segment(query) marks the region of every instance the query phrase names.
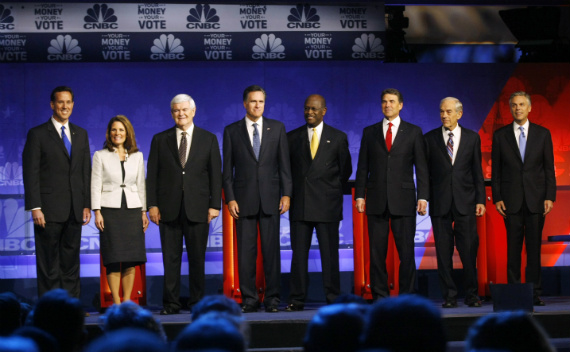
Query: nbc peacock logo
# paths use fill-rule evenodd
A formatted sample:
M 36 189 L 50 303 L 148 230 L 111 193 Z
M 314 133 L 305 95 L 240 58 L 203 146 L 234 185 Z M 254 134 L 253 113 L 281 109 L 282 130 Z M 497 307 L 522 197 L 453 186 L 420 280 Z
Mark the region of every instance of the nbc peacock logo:
M 189 10 L 189 14 L 187 17 L 188 24 L 185 26 L 189 29 L 220 29 L 220 19 L 218 15 L 216 9 L 207 4 L 199 4 Z
M 81 48 L 79 45 L 78 40 L 74 39 L 71 35 L 58 35 L 56 38 L 51 40 L 48 49 L 48 54 L 47 59 L 50 61 L 80 61 L 82 58 L 81 52 Z
M 253 51 L 252 58 L 257 60 L 262 59 L 285 59 L 285 48 L 282 44 L 282 40 L 273 34 L 263 34 L 255 40 L 255 44 L 252 48 Z
M 153 60 L 184 60 L 185 57 L 184 52 L 184 48 L 181 44 L 181 40 L 177 38 L 172 34 L 167 35 L 163 34 L 158 38 L 154 39 L 151 49 L 152 54 L 149 56 Z
M 87 10 L 87 14 L 84 18 L 85 23 L 84 26 L 85 29 L 118 29 L 117 18 L 114 9 L 110 8 L 107 4 L 96 4 Z

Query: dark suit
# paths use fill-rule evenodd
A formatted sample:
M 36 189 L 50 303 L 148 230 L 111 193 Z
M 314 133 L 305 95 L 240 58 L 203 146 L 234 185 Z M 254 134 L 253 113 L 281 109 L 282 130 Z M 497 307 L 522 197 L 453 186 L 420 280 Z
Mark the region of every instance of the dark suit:
M 452 278 L 453 263 L 452 259 L 455 242 L 463 265 L 466 291 L 466 302 L 478 301 L 477 290 L 478 290 L 476 260 L 479 242 L 476 223 L 476 204 L 485 204 L 485 194 L 484 181 L 481 165 L 481 144 L 479 135 L 475 132 L 465 128 L 461 128 L 461 135 L 455 160 L 452 164 L 448 154 L 441 126 L 425 134 L 430 181 L 430 205 L 429 210 L 433 227 L 440 285 L 444 299 L 456 300 L 457 288 Z
M 520 283 L 521 254 L 523 238 L 526 242 L 527 260 L 527 282 L 534 283 L 534 296 L 539 296 L 541 292 L 541 253 L 542 231 L 544 223 L 544 200 L 555 201 L 556 193 L 556 182 L 554 168 L 553 146 L 550 131 L 543 127 L 529 122 L 528 133 L 524 163 L 521 158 L 512 123 L 499 129 L 493 134 L 492 155 L 492 185 L 493 203 L 503 201 L 506 208 L 505 224 L 507 232 L 507 278 L 509 283 Z
M 238 264 L 240 288 L 243 304 L 255 306 L 259 300 L 255 287 L 257 247 L 257 223 L 259 223 L 266 287 L 264 303 L 266 307 L 278 305 L 280 301 L 280 249 L 279 226 L 280 215 L 279 204 L 282 196 L 292 196 L 292 187 L 288 145 L 284 126 L 281 122 L 263 117 L 263 129 L 261 133 L 261 141 L 259 161 L 256 160 L 251 141 L 249 137 L 245 120 L 242 119 L 225 127 L 223 147 L 223 182 L 226 202 L 236 201 L 239 208 L 239 218 L 236 222 L 238 246 Z
M 364 128 L 360 149 L 356 177 L 355 198 L 366 198 L 366 212 L 368 220 L 370 251 L 370 277 L 372 294 L 374 299 L 390 296 L 387 281 L 386 260 L 390 222 L 400 260 L 399 274 L 400 286 L 399 293 L 410 293 L 414 291 L 415 275 L 416 270 L 414 248 L 417 199 L 429 200 L 429 182 L 423 135 L 419 127 L 402 120 L 392 145 L 391 152 L 387 150 L 381 122 Z M 414 180 L 414 165 L 417 179 L 417 198 Z
M 190 307 L 204 297 L 205 277 L 204 268 L 209 229 L 208 218 L 208 208 L 221 209 L 221 160 L 218 141 L 215 135 L 194 125 L 189 154 L 184 169 L 182 167 L 178 153 L 176 126 L 155 135 L 152 140 L 147 167 L 147 203 L 148 207 L 157 206 L 161 214 L 160 230 L 164 269 L 163 307 L 177 310 L 182 307 L 179 300 L 180 290 L 180 275 L 182 255 L 182 243 L 185 239 L 189 268 L 189 281 L 190 295 L 188 303 Z
M 90 186 L 91 166 L 89 145 L 87 131 L 73 124 L 68 123 L 72 147 L 70 157 L 61 137 L 51 120 L 29 130 L 23 153 L 23 175 L 25 194 L 25 208 L 29 210 L 41 207 L 46 223 L 45 228 L 34 225 L 38 290 L 39 297 L 53 288 L 64 288 L 74 297 L 80 297 L 80 286 L 79 282 L 81 229 L 83 221 L 83 208 L 90 208 Z
M 289 145 L 293 186 L 293 194 L 289 216 L 291 225 L 291 245 L 293 253 L 291 266 L 290 297 L 290 304 L 304 304 L 306 297 L 308 282 L 308 257 L 314 228 L 316 229 L 321 257 L 323 282 L 327 303 L 333 302 L 340 293 L 339 254 L 339 223 L 342 219 L 343 201 L 343 186 L 348 180 L 352 172 L 351 158 L 349 153 L 347 137 L 345 133 L 323 123 L 323 128 L 315 160 L 311 156 L 307 125 L 303 125 L 287 134 Z

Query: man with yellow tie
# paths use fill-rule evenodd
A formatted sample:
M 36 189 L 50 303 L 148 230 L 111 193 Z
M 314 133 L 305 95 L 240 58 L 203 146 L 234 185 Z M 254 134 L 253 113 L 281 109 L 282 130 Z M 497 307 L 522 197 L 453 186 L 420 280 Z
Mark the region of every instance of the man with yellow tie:
M 293 189 L 290 211 L 291 245 L 293 253 L 291 268 L 289 303 L 285 311 L 300 311 L 304 309 L 308 284 L 308 258 L 312 240 L 313 229 L 316 229 L 321 257 L 323 281 L 327 304 L 333 302 L 340 292 L 339 253 L 339 225 L 343 212 L 343 186 L 348 180 L 352 172 L 351 158 L 349 152 L 347 134 L 324 123 L 323 118 L 327 110 L 324 97 L 315 93 L 307 98 L 304 105 L 304 115 L 306 124 L 288 133 Z

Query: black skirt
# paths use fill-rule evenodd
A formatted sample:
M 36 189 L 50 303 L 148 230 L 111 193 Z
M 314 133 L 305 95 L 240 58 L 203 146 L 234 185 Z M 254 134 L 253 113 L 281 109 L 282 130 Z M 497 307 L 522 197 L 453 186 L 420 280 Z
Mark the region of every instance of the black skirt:
M 104 224 L 104 231 L 100 231 L 100 249 L 104 265 L 122 262 L 133 262 L 137 264 L 141 264 L 147 261 L 146 257 L 145 238 L 142 222 L 142 208 L 134 208 L 130 209 L 126 207 L 126 199 L 123 192 L 121 208 L 101 208 Z

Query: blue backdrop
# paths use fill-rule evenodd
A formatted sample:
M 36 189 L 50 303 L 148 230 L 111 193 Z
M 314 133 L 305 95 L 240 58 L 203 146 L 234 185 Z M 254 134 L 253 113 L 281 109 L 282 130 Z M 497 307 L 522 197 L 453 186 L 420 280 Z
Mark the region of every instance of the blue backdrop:
M 3 64 L 0 68 L 0 278 L 35 277 L 33 229 L 29 214 L 24 211 L 21 169 L 21 154 L 28 129 L 50 119 L 49 94 L 56 85 L 69 85 L 75 91 L 75 106 L 71 120 L 89 131 L 92 153 L 101 148 L 107 123 L 112 116 L 123 113 L 133 122 L 139 146 L 146 159 L 153 134 L 174 126 L 168 106 L 172 97 L 180 92 L 190 94 L 198 104 L 194 123 L 216 134 L 221 145 L 224 126 L 244 116 L 242 93 L 245 87 L 256 83 L 267 90 L 265 116 L 284 122 L 288 131 L 303 124 L 303 102 L 309 94 L 320 93 L 327 99 L 326 123 L 347 132 L 355 171 L 362 129 L 381 120 L 380 93 L 384 88 L 397 87 L 404 95 L 403 119 L 418 125 L 426 132 L 440 125 L 439 114 L 439 101 L 446 96 L 455 96 L 464 103 L 463 126 L 478 131 L 514 68 L 515 64 L 448 64 L 444 65 L 384 64 L 373 62 L 220 62 Z M 82 276 L 98 276 L 98 232 L 92 223 L 83 228 Z M 221 273 L 221 217 L 211 225 L 207 273 Z M 146 235 L 149 255 L 148 275 L 161 275 L 159 228 L 152 223 Z M 341 248 L 352 248 L 352 229 L 350 196 L 345 196 L 345 219 L 341 225 Z M 289 256 L 289 226 L 286 213 L 282 220 L 281 240 L 285 261 Z M 431 226 L 428 217 L 418 217 L 417 244 L 424 242 Z M 350 270 L 352 256 L 344 255 L 344 270 Z M 282 270 L 289 271 L 289 265 L 285 262 Z

